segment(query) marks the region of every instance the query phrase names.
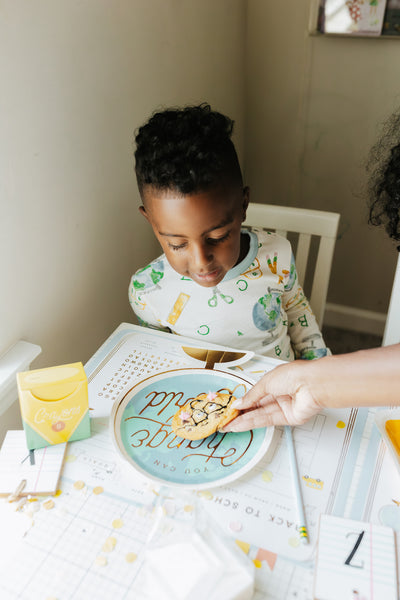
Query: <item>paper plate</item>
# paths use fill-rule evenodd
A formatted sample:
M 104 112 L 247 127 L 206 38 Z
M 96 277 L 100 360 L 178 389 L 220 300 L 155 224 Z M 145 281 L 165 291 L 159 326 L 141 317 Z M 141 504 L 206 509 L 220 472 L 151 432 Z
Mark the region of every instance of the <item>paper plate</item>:
M 111 434 L 118 452 L 138 473 L 158 482 L 174 486 L 203 489 L 228 483 L 249 471 L 265 454 L 273 439 L 274 427 L 262 428 L 240 433 L 215 433 L 201 440 L 191 441 L 176 436 L 170 425 L 173 416 L 186 402 L 202 393 L 227 389 L 239 399 L 255 383 L 241 375 L 221 371 L 197 368 L 184 368 L 156 374 L 138 383 L 120 400 L 114 403 L 111 414 Z

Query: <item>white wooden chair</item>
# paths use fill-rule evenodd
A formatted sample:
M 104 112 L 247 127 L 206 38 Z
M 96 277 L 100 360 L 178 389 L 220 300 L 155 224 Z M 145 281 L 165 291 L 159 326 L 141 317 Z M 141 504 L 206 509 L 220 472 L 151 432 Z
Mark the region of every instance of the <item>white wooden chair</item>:
M 382 344 L 382 347 L 400 342 L 400 253 L 398 258 L 390 300 L 385 326 Z
M 332 262 L 340 216 L 338 213 L 283 206 L 250 203 L 248 209 L 244 226 L 251 227 L 260 227 L 267 230 L 275 231 L 280 235 L 286 237 L 289 232 L 298 234 L 297 247 L 295 254 L 296 267 L 300 284 L 304 286 L 309 260 L 311 237 L 315 236 L 320 238 L 314 271 L 311 280 L 311 292 L 308 297 L 312 309 L 320 327 L 322 326 Z

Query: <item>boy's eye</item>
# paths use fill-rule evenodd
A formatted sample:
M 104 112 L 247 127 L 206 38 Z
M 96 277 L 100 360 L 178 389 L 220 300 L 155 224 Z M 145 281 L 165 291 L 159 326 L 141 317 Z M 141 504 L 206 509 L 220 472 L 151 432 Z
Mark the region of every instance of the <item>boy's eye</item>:
M 232 233 L 229 231 L 224 235 L 220 237 L 216 238 L 209 238 L 207 241 L 208 243 L 212 245 L 216 245 L 226 240 L 230 237 L 230 233 Z
M 170 243 L 168 243 L 168 245 L 173 251 L 177 251 L 184 248 L 186 245 L 186 243 L 183 243 L 179 245 L 174 245 Z
M 210 245 L 217 245 L 222 242 L 223 242 L 229 238 L 231 233 L 230 231 L 228 232 L 222 236 L 217 238 L 207 238 L 206 243 Z M 178 251 L 183 249 L 187 247 L 187 242 L 183 242 L 182 244 L 173 244 L 169 242 L 168 241 L 168 246 L 171 250 L 176 251 Z

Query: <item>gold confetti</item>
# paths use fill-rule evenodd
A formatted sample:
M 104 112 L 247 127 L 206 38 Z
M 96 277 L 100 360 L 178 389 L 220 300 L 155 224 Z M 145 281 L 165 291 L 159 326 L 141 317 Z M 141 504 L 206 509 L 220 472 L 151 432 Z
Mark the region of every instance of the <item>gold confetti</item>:
M 204 498 L 208 500 L 211 500 L 213 498 L 213 494 L 210 491 L 207 490 L 198 492 L 198 493 L 199 496 Z
M 112 520 L 112 527 L 115 529 L 120 529 L 123 525 L 123 520 L 119 518 Z
M 191 505 L 185 505 L 184 508 L 184 512 L 192 512 L 194 509 L 195 508 Z
M 105 556 L 99 555 L 95 560 L 95 564 L 99 566 L 103 566 L 107 565 L 107 559 Z
M 262 480 L 266 482 L 271 482 L 273 478 L 273 474 L 271 471 L 267 470 L 262 472 Z
M 47 510 L 54 508 L 55 504 L 53 500 L 51 498 L 43 503 L 43 508 Z
M 137 554 L 134 553 L 134 552 L 130 552 L 126 554 L 125 559 L 127 563 L 133 563 L 137 558 Z
M 102 550 L 105 552 L 109 552 L 113 551 L 116 545 L 117 541 L 115 537 L 110 536 L 110 537 L 107 538 L 103 545 Z
M 101 486 L 97 486 L 93 488 L 93 493 L 96 495 L 98 495 L 104 492 L 104 488 Z
M 261 568 L 262 566 L 262 565 L 261 561 L 257 560 L 258 559 L 253 559 L 253 562 L 256 568 Z
M 60 489 L 58 489 L 55 494 L 55 497 L 59 497 L 62 493 L 62 490 Z
M 64 462 L 69 463 L 75 462 L 77 457 L 76 456 L 72 454 L 69 454 L 65 457 Z
M 73 486 L 76 490 L 80 490 L 84 488 L 85 487 L 85 483 L 83 481 L 79 480 L 75 482 L 74 482 Z

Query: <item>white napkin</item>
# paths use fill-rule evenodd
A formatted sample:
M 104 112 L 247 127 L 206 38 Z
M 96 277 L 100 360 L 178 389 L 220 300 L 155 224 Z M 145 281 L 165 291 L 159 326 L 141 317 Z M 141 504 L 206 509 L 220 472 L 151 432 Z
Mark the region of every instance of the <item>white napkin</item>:
M 149 543 L 145 551 L 143 566 L 140 578 L 136 583 L 133 597 L 138 600 L 220 600 L 251 600 L 254 593 L 255 568 L 252 561 L 245 555 L 232 538 L 225 535 L 216 523 L 210 521 L 203 513 L 200 519 L 195 519 L 192 529 L 175 522 L 171 527 L 171 520 L 165 517 L 165 513 L 158 525 L 157 544 Z M 162 534 L 163 528 L 166 534 Z

